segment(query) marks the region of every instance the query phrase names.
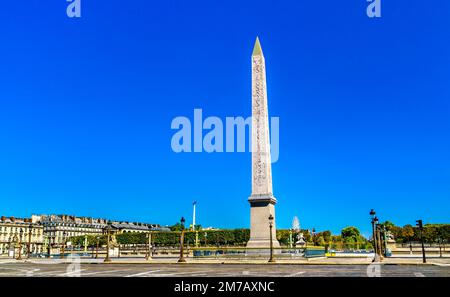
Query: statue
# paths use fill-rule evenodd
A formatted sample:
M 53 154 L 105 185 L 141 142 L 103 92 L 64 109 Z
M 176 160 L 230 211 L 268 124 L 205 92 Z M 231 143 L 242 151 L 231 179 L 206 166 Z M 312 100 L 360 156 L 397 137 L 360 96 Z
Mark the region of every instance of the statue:
M 110 239 L 110 247 L 115 248 L 113 247 L 118 247 L 119 245 L 117 241 L 116 236 L 115 234 L 111 234 Z
M 302 246 L 305 245 L 306 241 L 305 243 L 304 237 L 302 232 L 299 232 L 297 236 L 297 242 L 294 244 Z

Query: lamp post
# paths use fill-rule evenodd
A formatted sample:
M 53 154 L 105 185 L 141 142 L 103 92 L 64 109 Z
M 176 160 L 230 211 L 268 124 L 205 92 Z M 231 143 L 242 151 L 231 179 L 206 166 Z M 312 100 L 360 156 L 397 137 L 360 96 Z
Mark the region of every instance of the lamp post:
M 426 257 L 424 244 L 423 235 L 423 221 L 421 220 L 416 220 L 417 224 L 416 224 L 419 229 L 420 233 L 420 237 L 422 249 L 423 263 L 426 263 Z
M 372 262 L 378 262 L 380 259 L 378 254 L 377 243 L 377 239 L 375 227 L 376 221 L 377 220 L 376 213 L 374 210 L 375 209 L 371 209 L 370 213 L 369 213 L 371 217 L 371 221 L 373 234 L 372 233 L 373 242 L 374 254 L 374 258 Z
M 32 230 L 33 226 L 31 222 L 29 226 L 28 230 L 29 229 L 27 249 L 27 258 L 28 260 L 31 256 L 31 242 Z
M 63 233 L 63 235 L 62 248 L 60 258 L 62 259 L 64 258 L 65 250 L 65 245 L 66 243 L 65 238 L 67 234 L 65 230 Z
M 273 227 L 273 222 L 274 218 L 271 213 L 268 219 L 269 219 L 270 241 L 270 257 L 268 262 L 272 263 L 276 262 L 275 261 L 273 254 L 273 237 L 272 233 Z
M 376 216 L 375 219 L 375 227 L 377 239 L 377 244 L 378 248 L 377 250 L 380 262 L 381 261 L 383 260 L 382 251 L 382 246 L 381 229 L 381 225 L 379 224 L 379 220 Z
M 387 229 L 385 225 L 382 225 L 382 239 L 384 244 L 383 245 L 384 251 L 383 255 L 384 257 L 388 257 L 388 253 L 387 240 Z
M 19 252 L 17 260 L 22 260 L 22 255 L 21 257 L 22 249 L 22 242 L 23 230 L 21 227 L 19 234 Z
M 110 242 L 110 235 L 111 223 L 112 225 L 111 221 L 108 221 L 107 226 L 107 251 L 106 256 L 104 260 L 104 262 L 111 262 L 110 255 L 109 256 Z
M 51 242 L 51 237 L 49 236 L 47 237 L 48 243 L 47 250 L 48 258 L 51 258 L 51 247 L 52 243 Z
M 289 231 L 289 238 L 290 248 L 293 248 L 293 231 L 292 227 Z
M 184 263 L 187 261 L 184 258 L 184 252 L 183 248 L 184 242 L 184 227 L 185 219 L 183 216 L 180 221 L 181 221 L 181 227 L 180 244 L 180 256 L 178 260 L 178 263 Z
M 96 249 L 95 258 L 98 259 L 99 242 L 100 237 L 98 236 L 96 236 Z
M 207 245 L 207 232 L 204 232 L 205 244 L 205 248 Z
M 199 247 L 199 234 L 197 229 L 195 229 L 195 246 L 198 247 Z
M 85 235 L 84 238 L 84 253 L 87 254 L 87 248 L 88 244 L 87 235 Z
M 146 260 L 147 260 L 151 259 L 151 247 L 152 249 L 151 242 L 152 238 L 151 235 L 152 237 L 151 230 L 148 234 L 148 242 L 147 251 Z
M 312 238 L 313 246 L 316 246 L 315 235 L 315 231 L 316 231 L 314 227 L 312 229 Z

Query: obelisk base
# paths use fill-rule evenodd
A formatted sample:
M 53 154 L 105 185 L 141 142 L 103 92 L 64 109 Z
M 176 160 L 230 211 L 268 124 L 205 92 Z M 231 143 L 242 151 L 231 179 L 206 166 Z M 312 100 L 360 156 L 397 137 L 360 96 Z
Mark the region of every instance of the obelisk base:
M 271 195 L 252 195 L 249 199 L 250 204 L 251 208 L 250 210 L 251 214 L 250 231 L 250 238 L 247 244 L 247 248 L 257 248 L 270 249 L 270 231 L 269 216 L 272 215 L 273 217 L 272 238 L 274 248 L 279 248 L 280 245 L 276 238 L 275 208 L 276 199 Z

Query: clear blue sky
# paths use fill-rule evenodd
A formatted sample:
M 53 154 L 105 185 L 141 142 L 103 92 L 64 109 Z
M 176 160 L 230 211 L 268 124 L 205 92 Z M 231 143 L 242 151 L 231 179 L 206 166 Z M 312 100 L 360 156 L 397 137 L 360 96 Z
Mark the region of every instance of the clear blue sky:
M 426 222 L 450 222 L 450 2 L 446 0 L 420 1 L 382 1 L 382 19 L 369 19 L 366 14 L 367 1 L 230 1 L 126 1 L 82 0 L 82 19 L 69 19 L 65 13 L 67 1 L 4 1 L 0 11 L 0 193 L 1 215 L 28 216 L 34 213 L 61 213 L 171 224 L 184 215 L 191 222 L 191 201 L 198 200 L 198 224 L 228 228 L 249 226 L 249 206 L 247 200 L 251 190 L 250 154 L 174 154 L 171 149 L 171 122 L 174 117 L 184 115 L 192 118 L 194 108 L 202 108 L 205 116 L 249 116 L 251 111 L 251 86 L 250 57 L 256 35 L 260 36 L 267 63 L 270 116 L 280 116 L 280 160 L 273 166 L 274 194 L 278 198 L 277 221 L 279 229 L 289 227 L 294 216 L 298 216 L 302 227 L 339 232 L 342 227 L 353 225 L 368 233 L 370 229 L 368 211 L 375 207 L 381 220 L 391 220 L 402 226 L 421 218 Z

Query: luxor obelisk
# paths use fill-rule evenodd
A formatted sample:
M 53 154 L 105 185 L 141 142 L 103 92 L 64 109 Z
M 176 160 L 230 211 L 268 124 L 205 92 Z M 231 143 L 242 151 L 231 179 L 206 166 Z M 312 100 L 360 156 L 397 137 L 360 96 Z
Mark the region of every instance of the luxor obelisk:
M 272 187 L 271 162 L 269 135 L 269 124 L 267 96 L 265 60 L 259 40 L 257 37 L 252 56 L 252 193 L 248 200 L 251 208 L 251 216 L 250 239 L 247 244 L 247 247 L 254 248 L 268 248 L 270 245 L 270 238 L 269 215 L 273 216 L 272 240 L 274 247 L 280 247 L 276 237 L 275 210 L 276 199 L 273 195 Z

